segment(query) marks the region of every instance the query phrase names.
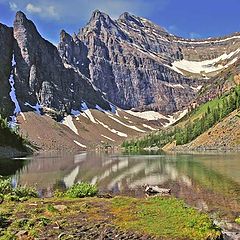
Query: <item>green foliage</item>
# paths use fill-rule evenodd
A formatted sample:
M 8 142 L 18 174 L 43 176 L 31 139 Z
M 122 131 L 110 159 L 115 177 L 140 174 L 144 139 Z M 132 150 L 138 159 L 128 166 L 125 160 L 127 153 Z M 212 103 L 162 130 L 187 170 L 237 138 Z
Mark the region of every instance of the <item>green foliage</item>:
M 239 224 L 240 224 L 240 217 L 239 217 L 235 219 L 235 222 Z
M 168 143 L 175 141 L 177 145 L 181 145 L 186 144 L 190 142 L 222 120 L 224 118 L 230 113 L 240 107 L 240 87 L 238 86 L 231 92 L 204 104 L 191 112 L 189 116 L 189 119 L 183 127 L 176 126 L 168 129 L 164 129 L 156 133 L 152 133 L 140 139 L 136 139 L 128 141 L 125 141 L 122 145 L 126 150 L 133 151 L 149 147 L 153 147 L 156 146 L 160 148 L 164 146 Z
M 7 120 L 7 118 L 3 118 L 0 114 L 0 146 L 10 146 L 16 148 L 20 150 L 26 151 L 26 147 L 25 146 L 27 142 L 26 138 L 25 140 L 20 134 L 19 135 L 18 128 L 13 129 L 9 127 Z
M 11 181 L 10 179 L 0 179 L 0 194 L 5 195 L 11 193 L 13 190 L 12 186 Z
M 34 198 L 38 197 L 38 194 L 35 188 L 31 187 L 23 186 L 25 187 L 19 186 L 15 188 L 14 189 L 11 183 L 11 179 L 0 179 L 0 198 L 5 200 L 14 201 L 22 201 L 26 200 L 30 198 Z
M 96 195 L 98 191 L 98 190 L 96 186 L 97 185 L 93 185 L 88 183 L 83 182 L 81 183 L 77 183 L 75 184 L 66 191 L 65 196 L 72 198 L 76 198 L 91 197 Z
M 27 186 L 21 187 L 21 186 L 14 189 L 13 190 L 13 194 L 19 197 L 20 198 L 26 198 L 24 197 L 31 198 L 37 198 L 38 196 L 38 194 L 35 188 L 31 187 L 25 187 Z
M 2 228 L 6 227 L 6 226 L 8 223 L 8 219 L 6 215 L 1 213 L 0 214 L 0 228 Z
M 57 198 L 61 198 L 65 196 L 65 193 L 64 192 L 57 189 L 57 190 L 54 191 L 54 197 Z

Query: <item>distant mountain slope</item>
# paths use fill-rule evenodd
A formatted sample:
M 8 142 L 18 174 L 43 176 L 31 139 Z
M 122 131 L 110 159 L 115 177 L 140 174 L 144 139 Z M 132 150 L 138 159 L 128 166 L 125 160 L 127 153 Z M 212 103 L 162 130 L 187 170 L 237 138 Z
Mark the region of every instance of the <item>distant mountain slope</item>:
M 100 148 L 104 149 L 109 147 L 118 146 L 126 139 L 136 136 L 142 136 L 145 134 L 158 129 L 168 122 L 167 120 L 162 117 L 155 120 L 148 120 L 136 117 L 120 109 L 119 109 L 114 113 L 101 110 L 91 109 L 85 108 L 82 112 L 75 115 L 76 116 L 70 115 L 66 116 L 61 122 L 57 122 L 47 115 L 42 116 L 31 112 L 24 113 L 24 117 L 19 115 L 18 119 L 20 130 L 23 136 L 27 136 L 30 141 L 41 149 L 46 150 L 73 151 Z
M 202 134 L 190 143 L 183 146 L 177 147 L 174 149 L 179 150 L 240 150 L 240 110 L 235 110 L 235 111 L 225 118 L 220 122 L 210 129 Z
M 14 77 L 17 98 L 21 109 L 24 110 L 35 109 L 31 106 L 39 105 L 43 108 L 52 108 L 59 111 L 70 113 L 72 109 L 76 110 L 80 110 L 81 106 L 81 101 L 87 102 L 92 108 L 97 104 L 106 110 L 110 110 L 110 106 L 106 100 L 105 101 L 100 91 L 94 89 L 91 84 L 74 71 L 73 69 L 65 68 L 55 46 L 41 37 L 35 26 L 22 12 L 17 12 L 13 30 L 15 40 L 14 47 L 14 58 L 16 62 Z
M 239 150 L 240 148 L 239 134 L 240 130 L 239 114 L 240 102 L 240 85 L 229 91 L 207 102 L 200 105 L 193 109 L 178 122 L 168 128 L 159 130 L 159 131 L 136 139 L 126 140 L 122 146 L 129 150 L 137 150 L 145 148 L 151 148 L 162 149 L 166 151 L 173 150 L 180 150 L 178 151 L 187 150 L 205 150 L 209 149 Z

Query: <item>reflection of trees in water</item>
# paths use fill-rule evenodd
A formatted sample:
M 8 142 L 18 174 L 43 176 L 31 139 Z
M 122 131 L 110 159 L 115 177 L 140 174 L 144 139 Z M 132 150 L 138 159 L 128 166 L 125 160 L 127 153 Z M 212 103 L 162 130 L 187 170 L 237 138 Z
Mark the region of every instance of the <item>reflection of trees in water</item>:
M 205 188 L 213 192 L 215 192 L 228 196 L 228 195 L 237 197 L 238 195 L 239 197 L 240 189 L 240 185 L 230 177 L 223 174 L 218 171 L 218 168 L 214 167 L 214 161 L 212 166 L 211 167 L 205 164 L 205 162 L 200 159 L 196 158 L 192 158 L 191 160 L 180 157 L 178 162 L 177 163 L 176 167 L 180 173 L 184 173 L 185 174 L 192 179 L 195 183 L 200 185 Z M 229 161 L 226 158 L 225 161 Z M 211 159 L 208 160 L 211 161 Z
M 11 176 L 15 174 L 16 174 L 16 172 L 21 170 L 27 163 L 27 161 L 25 160 L 6 159 L 0 159 L 0 175 L 3 176 Z

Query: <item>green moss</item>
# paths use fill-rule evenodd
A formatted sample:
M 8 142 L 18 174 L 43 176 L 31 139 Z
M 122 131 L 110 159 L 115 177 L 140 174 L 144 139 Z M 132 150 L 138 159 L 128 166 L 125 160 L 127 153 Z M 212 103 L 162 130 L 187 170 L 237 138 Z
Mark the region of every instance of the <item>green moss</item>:
M 124 199 L 122 198 L 115 198 L 113 201 L 113 211 L 116 215 L 115 224 L 119 225 L 119 226 L 129 230 L 133 230 L 148 234 L 154 235 L 160 237 L 164 237 L 167 239 L 215 239 L 220 236 L 220 231 L 212 222 L 206 214 L 202 214 L 191 208 L 187 208 L 182 201 L 177 200 L 173 198 L 163 198 L 156 197 L 146 200 L 139 200 L 139 201 L 129 198 Z
M 2 222 L 7 223 L 0 227 L 0 239 L 14 239 L 14 234 L 21 230 L 27 230 L 29 237 L 39 238 L 49 236 L 56 239 L 60 232 L 52 227 L 59 225 L 62 232 L 66 231 L 72 234 L 77 233 L 79 224 L 85 222 L 86 224 L 97 223 L 101 224 L 103 222 L 111 224 L 125 231 L 131 231 L 156 237 L 163 239 L 217 239 L 220 235 L 220 230 L 214 226 L 211 220 L 207 215 L 185 206 L 184 202 L 174 198 L 164 197 L 157 197 L 146 199 L 139 199 L 127 197 L 117 197 L 110 199 L 102 199 L 95 197 L 76 199 L 63 198 L 35 199 L 31 199 L 25 202 L 5 202 L 0 205 L 0 218 L 2 215 Z M 68 211 L 55 211 L 54 206 L 60 204 L 66 206 Z

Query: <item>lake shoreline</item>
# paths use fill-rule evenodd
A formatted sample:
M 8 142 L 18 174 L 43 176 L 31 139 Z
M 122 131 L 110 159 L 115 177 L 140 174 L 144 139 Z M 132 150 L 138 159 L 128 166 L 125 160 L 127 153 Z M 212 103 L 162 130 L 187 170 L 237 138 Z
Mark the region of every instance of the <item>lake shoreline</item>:
M 26 152 L 18 150 L 15 148 L 10 147 L 6 146 L 7 147 L 0 146 L 0 159 L 7 158 L 23 157 L 32 153 L 29 152 Z

